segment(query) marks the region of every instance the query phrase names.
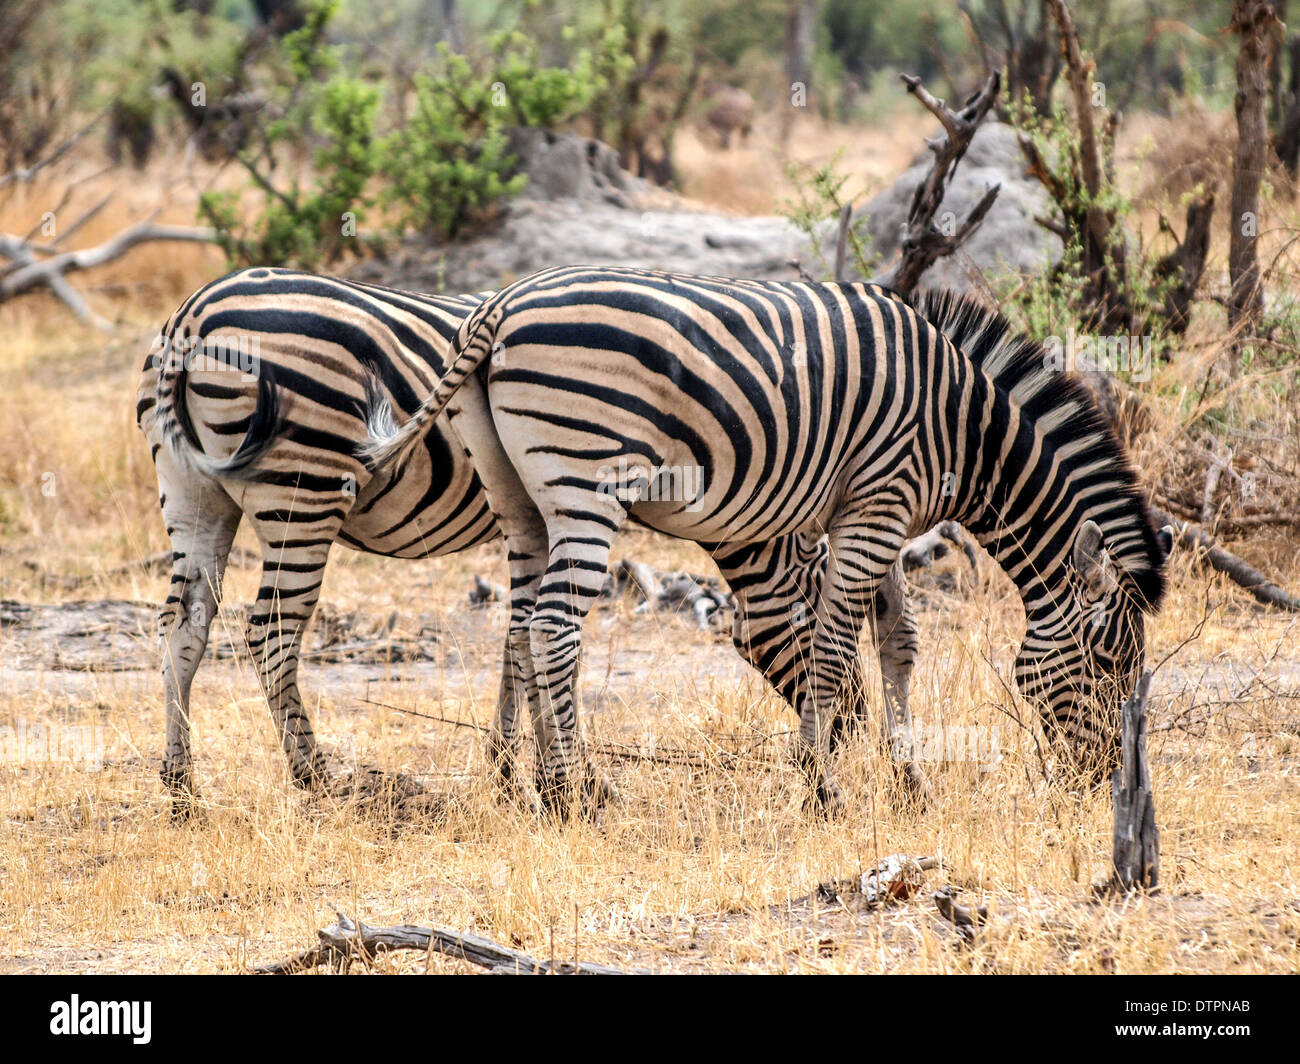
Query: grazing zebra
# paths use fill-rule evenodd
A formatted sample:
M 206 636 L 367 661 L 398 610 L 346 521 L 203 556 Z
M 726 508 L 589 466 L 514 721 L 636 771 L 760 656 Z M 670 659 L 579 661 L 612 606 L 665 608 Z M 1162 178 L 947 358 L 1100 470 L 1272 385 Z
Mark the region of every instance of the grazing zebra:
M 791 535 L 829 536 L 829 554 L 812 625 L 812 662 L 790 699 L 801 716 L 794 754 L 811 779 L 813 800 L 835 810 L 844 798 L 828 767 L 834 703 L 874 598 L 907 538 L 945 518 L 962 522 L 1010 575 L 1023 600 L 1029 625 L 1014 667 L 1019 688 L 1092 771 L 1105 772 L 1118 754 L 1117 709 L 1136 681 L 1144 656 L 1143 616 L 1161 602 L 1169 533 L 1151 528 L 1134 470 L 1080 382 L 1048 369 L 1040 346 L 1014 334 L 1003 317 L 948 293 L 927 297 L 919 311 L 891 291 L 870 285 L 742 281 L 613 268 L 564 267 L 542 271 L 491 296 L 460 326 L 447 374 L 418 412 L 397 431 L 381 409 L 370 420 L 376 436 L 363 455 L 378 470 L 400 463 L 445 408 L 471 454 L 509 546 L 512 586 L 511 647 L 528 692 L 541 744 L 538 787 L 553 807 L 600 790 L 579 745 L 573 688 L 582 622 L 605 577 L 611 540 L 629 514 L 644 526 L 706 544 L 723 567 L 736 565 L 752 545 Z M 700 490 L 688 500 L 665 500 L 645 487 L 693 467 Z
M 171 586 L 160 620 L 166 705 L 166 736 L 163 777 L 182 816 L 188 813 L 195 788 L 190 739 L 190 690 L 220 597 L 222 577 L 237 527 L 247 517 L 263 546 L 262 580 L 246 635 L 294 781 L 310 788 L 328 777 L 297 686 L 301 637 L 316 604 L 330 548 L 336 542 L 361 551 L 401 558 L 430 558 L 491 540 L 499 534 L 473 466 L 445 422 L 433 427 L 401 467 L 372 474 L 356 455 L 371 437 L 366 418 L 378 406 L 412 415 L 446 368 L 450 340 L 480 296 L 432 297 L 280 269 L 258 268 L 236 272 L 198 290 L 173 314 L 141 371 L 136 417 L 151 446 L 173 558 Z M 811 649 L 811 629 L 797 621 L 816 601 L 827 558 L 825 544 L 790 535 L 759 546 L 720 568 L 738 595 L 735 644 L 785 699 L 792 699 Z M 877 620 L 889 733 L 905 728 L 907 683 L 916 652 L 915 629 L 899 572 L 888 581 Z M 489 751 L 503 779 L 511 784 L 522 690 L 507 650 Z M 857 671 L 845 690 L 845 720 L 865 714 Z

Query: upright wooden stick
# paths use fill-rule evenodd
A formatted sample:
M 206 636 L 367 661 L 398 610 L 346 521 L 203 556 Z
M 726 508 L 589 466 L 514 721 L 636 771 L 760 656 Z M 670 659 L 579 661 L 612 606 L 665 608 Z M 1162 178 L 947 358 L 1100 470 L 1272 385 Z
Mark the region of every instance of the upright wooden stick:
M 1146 751 L 1147 720 L 1146 705 L 1151 673 L 1144 670 L 1133 695 L 1123 706 L 1122 765 L 1112 774 L 1112 794 L 1114 807 L 1113 858 L 1112 886 L 1127 891 L 1138 889 L 1155 890 L 1158 884 L 1159 866 L 1159 832 L 1157 826 Z

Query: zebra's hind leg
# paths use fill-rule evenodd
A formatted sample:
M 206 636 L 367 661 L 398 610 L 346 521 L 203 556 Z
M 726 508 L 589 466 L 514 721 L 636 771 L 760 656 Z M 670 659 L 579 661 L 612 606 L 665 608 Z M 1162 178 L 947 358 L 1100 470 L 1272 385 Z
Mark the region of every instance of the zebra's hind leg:
M 551 558 L 539 586 L 537 602 L 528 628 L 538 691 L 534 722 L 538 746 L 536 773 L 539 794 L 548 808 L 563 817 L 576 802 L 584 812 L 592 813 L 614 795 L 613 787 L 591 765 L 582 746 L 578 723 L 579 703 L 577 685 L 580 665 L 582 624 L 602 587 L 607 573 L 611 541 L 626 513 L 612 496 L 595 493 L 580 506 L 555 508 L 547 525 Z
M 329 781 L 327 768 L 299 693 L 297 675 L 303 633 L 315 609 L 333 536 L 326 541 L 286 547 L 263 540 L 264 553 L 261 584 L 247 630 L 247 644 L 258 671 L 276 730 L 288 759 L 293 783 L 308 789 L 317 789 Z
M 533 803 L 520 779 L 520 767 L 518 761 L 521 730 L 519 726 L 520 708 L 528 705 L 527 688 L 523 672 L 516 665 L 508 636 L 503 653 L 503 670 L 494 722 L 487 739 L 487 750 L 493 778 L 502 795 L 511 801 L 522 802 L 531 808 Z
M 180 472 L 164 447 L 156 456 L 162 506 L 173 553 L 170 589 L 158 622 L 163 651 L 166 729 L 162 779 L 172 798 L 172 818 L 182 820 L 193 815 L 196 792 L 191 746 L 190 689 L 207 643 L 210 627 L 220 601 L 221 585 L 229 552 L 241 517 L 241 509 L 214 483 Z
M 516 497 L 513 504 L 503 503 L 498 521 L 508 537 L 511 581 L 509 623 L 503 655 L 503 671 L 496 715 L 488 740 L 489 759 L 494 776 L 503 794 L 531 812 L 536 810 L 536 799 L 529 786 L 520 779 L 518 759 L 521 710 L 532 708 L 534 732 L 538 725 L 537 703 L 538 695 L 529 630 L 541 577 L 545 569 L 548 547 L 544 527 L 539 514 Z
M 918 650 L 918 631 L 900 560 L 893 564 L 876 590 L 870 621 L 871 633 L 880 659 L 885 709 L 883 737 L 898 779 L 908 794 L 921 805 L 930 797 L 930 789 L 924 773 L 910 755 L 913 749 L 909 694 L 910 680 Z

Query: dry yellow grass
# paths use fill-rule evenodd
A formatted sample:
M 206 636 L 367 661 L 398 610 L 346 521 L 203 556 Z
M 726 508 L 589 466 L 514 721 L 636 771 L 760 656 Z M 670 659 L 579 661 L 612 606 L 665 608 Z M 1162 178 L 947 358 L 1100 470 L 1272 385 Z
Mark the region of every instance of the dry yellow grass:
M 1079 798 L 1045 782 L 1032 739 L 997 707 L 1013 707 L 1003 687 L 1021 621 L 1015 595 L 999 576 L 965 598 L 932 591 L 922 615 L 923 648 L 913 698 L 920 719 L 998 729 L 1002 759 L 990 773 L 962 761 L 929 765 L 937 798 L 922 817 L 894 810 L 886 762 L 870 740 L 854 744 L 842 762 L 852 806 L 846 819 L 827 824 L 802 812 L 803 785 L 782 754 L 793 719 L 737 664 L 721 635 L 703 639 L 682 621 L 609 608 L 592 617 L 585 691 L 592 742 L 703 753 L 704 767 L 603 760 L 625 796 L 595 824 L 538 822 L 493 799 L 475 733 L 401 710 L 485 724 L 490 714 L 502 618 L 463 607 L 471 572 L 504 575 L 494 549 L 429 563 L 382 562 L 340 552 L 326 585 L 329 604 L 380 615 L 400 609 L 399 635 L 428 613 L 444 623 L 444 658 L 435 666 L 304 667 L 316 729 L 341 759 L 412 774 L 457 802 L 447 821 L 413 821 L 292 790 L 247 662 L 208 661 L 195 687 L 196 739 L 205 815 L 187 828 L 170 824 L 157 776 L 162 720 L 156 678 L 149 673 L 7 674 L 0 699 L 0 726 L 103 724 L 106 764 L 98 773 L 60 764 L 0 768 L 5 814 L 0 834 L 0 917 L 11 971 L 235 971 L 294 952 L 338 906 L 373 923 L 419 922 L 472 930 L 544 955 L 572 956 L 575 906 L 582 959 L 655 970 L 1108 972 L 1296 970 L 1299 928 L 1294 837 L 1300 722 L 1290 696 L 1298 662 L 1268 660 L 1294 647 L 1294 623 L 1244 606 L 1217 584 L 1207 590 L 1218 605 L 1198 639 L 1176 650 L 1203 616 L 1206 582 L 1175 562 L 1175 595 L 1152 629 L 1152 662 L 1174 652 L 1157 674 L 1152 724 L 1159 729 L 1221 697 L 1257 669 L 1270 686 L 1209 710 L 1194 734 L 1157 729 L 1150 748 L 1165 857 L 1162 896 L 1120 904 L 1093 905 L 1088 884 L 1107 869 L 1110 804 L 1105 794 Z M 945 869 L 928 877 L 927 888 L 953 882 L 995 913 L 976 950 L 957 950 L 924 891 L 917 899 L 871 914 L 803 900 L 821 881 L 852 876 L 888 853 L 942 854 Z M 621 548 L 658 564 L 704 564 L 695 550 L 635 534 Z M 94 595 L 158 598 L 164 585 L 160 579 L 96 585 Z M 232 572 L 229 602 L 247 602 L 257 574 Z M 415 955 L 385 961 L 386 968 L 425 968 Z M 708 751 L 748 750 L 740 767 Z
M 1011 586 L 986 560 L 982 585 L 966 593 L 924 592 L 913 706 L 921 722 L 997 729 L 1002 759 L 988 773 L 963 760 L 928 765 L 936 797 L 924 816 L 895 809 L 886 759 L 868 736 L 842 755 L 849 815 L 830 824 L 803 813 L 804 786 L 784 758 L 793 718 L 737 660 L 723 635 L 702 636 L 681 620 L 605 607 L 589 621 L 585 723 L 594 744 L 688 750 L 704 756 L 700 767 L 600 758 L 624 794 L 596 823 L 540 823 L 494 800 L 476 733 L 403 711 L 485 724 L 491 714 L 503 618 L 464 607 L 472 573 L 505 578 L 497 547 L 437 561 L 404 564 L 338 551 L 326 580 L 325 603 L 379 617 L 398 609 L 400 635 L 428 616 L 442 627 L 440 661 L 429 666 L 304 666 L 304 691 L 318 734 L 340 759 L 412 774 L 456 802 L 446 820 L 415 820 L 293 790 L 248 661 L 206 661 L 195 686 L 196 747 L 204 813 L 194 825 L 174 826 L 158 778 L 163 712 L 152 643 L 141 638 L 134 658 L 91 673 L 14 668 L 21 631 L 0 629 L 0 728 L 102 725 L 106 760 L 99 772 L 63 763 L 0 763 L 0 971 L 243 971 L 310 945 L 336 905 L 370 923 L 415 922 L 471 930 L 535 953 L 665 971 L 862 972 L 1293 972 L 1300 968 L 1300 919 L 1295 812 L 1300 800 L 1297 622 L 1256 608 L 1242 593 L 1174 558 L 1170 602 L 1150 627 L 1153 780 L 1163 840 L 1163 892 L 1155 897 L 1096 905 L 1089 884 L 1108 870 L 1110 796 L 1072 794 L 1045 779 L 1034 736 L 1011 720 L 1010 661 L 1024 621 Z M 42 576 L 100 573 L 165 546 L 147 451 L 133 424 L 134 377 L 149 334 L 209 267 L 185 250 L 148 252 L 121 328 L 106 343 L 42 300 L 0 307 L 0 424 L 0 597 L 42 602 L 86 598 L 162 599 L 165 577 L 114 575 L 61 591 Z M 821 881 L 854 876 L 894 852 L 943 856 L 916 899 L 867 913 L 808 897 Z M 974 949 L 959 948 L 931 904 L 929 891 L 950 882 L 993 914 Z M 708 569 L 697 548 L 631 532 L 615 550 L 659 565 Z M 232 569 L 222 625 L 234 626 L 257 584 L 253 569 Z M 1292 588 L 1300 584 L 1293 541 L 1251 544 Z M 387 970 L 458 970 L 454 962 L 401 954 L 380 962 Z M 55 494 L 41 493 L 42 474 L 54 473 Z M 1142 459 L 1152 468 L 1161 448 L 1151 442 Z M 716 751 L 746 751 L 740 766 Z
M 712 209 L 741 214 L 781 214 L 796 192 L 786 169 L 790 162 L 801 168 L 821 166 L 837 158 L 840 172 L 854 175 L 843 191 L 856 202 L 865 200 L 887 181 L 905 169 L 923 147 L 922 138 L 938 131 L 938 123 L 917 109 L 914 114 L 901 106 L 875 127 L 824 122 L 811 114 L 793 123 L 787 145 L 781 145 L 778 117 L 774 115 L 760 116 L 749 139 L 742 145 L 737 137 L 729 150 L 719 149 L 715 136 L 697 126 L 684 126 L 678 137 L 674 154 L 681 177 L 683 195 Z
M 339 551 L 326 582 L 326 603 L 379 617 L 400 610 L 399 634 L 429 613 L 446 627 L 439 666 L 303 667 L 312 716 L 329 746 L 382 769 L 412 773 L 458 801 L 448 822 L 406 823 L 292 790 L 248 663 L 208 660 L 195 687 L 196 745 L 207 813 L 197 826 L 172 826 L 157 776 L 162 730 L 160 689 L 154 672 L 6 673 L 0 687 L 0 726 L 102 723 L 108 764 L 98 773 L 58 764 L 0 766 L 0 928 L 9 944 L 8 971 L 237 970 L 293 952 L 340 906 L 370 922 L 425 922 L 468 929 L 545 954 L 571 955 L 575 904 L 583 959 L 664 970 L 864 971 L 1287 971 L 1300 962 L 1294 827 L 1300 742 L 1294 621 L 1258 611 L 1239 594 L 1175 561 L 1173 597 L 1151 630 L 1152 663 L 1180 647 L 1212 601 L 1210 621 L 1156 673 L 1153 725 L 1207 715 L 1194 734 L 1158 730 L 1151 743 L 1165 856 L 1163 896 L 1118 907 L 1091 904 L 1088 883 L 1106 870 L 1111 805 L 1105 794 L 1076 798 L 1044 783 L 1032 739 L 1006 716 L 1010 656 L 1023 620 L 1013 592 L 999 574 L 967 598 L 932 592 L 922 613 L 923 646 L 913 696 L 920 720 L 998 729 L 1004 759 L 988 774 L 962 762 L 931 765 L 937 801 L 921 818 L 893 809 L 886 762 L 871 741 L 851 749 L 843 773 L 853 803 L 847 819 L 829 825 L 802 813 L 803 788 L 782 753 L 794 720 L 735 659 L 724 636 L 702 638 L 683 622 L 604 609 L 590 623 L 586 719 L 594 742 L 708 750 L 752 748 L 745 767 L 609 763 L 626 798 L 595 825 L 538 823 L 493 800 L 475 733 L 362 702 L 366 698 L 408 710 L 486 723 L 491 711 L 502 618 L 463 607 L 472 572 L 505 577 L 497 549 L 425 563 L 386 562 Z M 9 522 L 0 559 L 3 596 L 27 600 L 112 597 L 159 601 L 163 579 L 119 576 L 63 593 L 43 587 L 39 573 L 92 573 L 164 547 L 149 461 L 129 415 L 133 369 L 89 369 L 106 356 L 91 345 L 54 381 L 3 373 L 5 422 L 19 429 L 4 458 L 22 482 L 5 484 Z M 944 856 L 926 887 L 955 882 L 997 914 L 976 951 L 955 950 L 927 895 L 876 915 L 794 902 L 828 879 L 850 876 L 891 852 Z M 664 566 L 708 567 L 698 550 L 643 534 L 626 536 L 618 550 Z M 228 581 L 228 625 L 256 589 L 256 572 L 239 568 Z M 1270 686 L 1210 709 L 1258 670 Z M 1293 587 L 1300 573 L 1284 542 L 1273 559 Z M 46 498 L 35 485 L 41 468 L 57 471 L 58 494 Z M 140 640 L 138 665 L 147 669 L 153 647 Z M 384 962 L 406 970 L 426 963 L 410 957 Z M 124 343 L 115 356 L 133 367 L 136 354 Z

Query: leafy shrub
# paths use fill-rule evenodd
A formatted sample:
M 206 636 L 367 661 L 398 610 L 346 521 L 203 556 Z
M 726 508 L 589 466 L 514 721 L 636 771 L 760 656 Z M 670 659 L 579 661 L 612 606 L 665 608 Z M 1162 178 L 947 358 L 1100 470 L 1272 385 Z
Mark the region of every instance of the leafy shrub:
M 250 162 L 245 163 L 265 196 L 263 210 L 246 215 L 241 209 L 238 192 L 205 192 L 199 202 L 200 217 L 217 230 L 219 244 L 234 265 L 289 264 L 310 268 L 338 258 L 369 201 L 365 191 L 378 163 L 375 122 L 380 97 L 377 89 L 352 79 L 334 78 L 321 87 L 310 120 L 310 130 L 319 141 L 313 156 L 313 181 L 306 191 L 295 180 L 289 189 L 278 188 Z M 273 144 L 289 134 L 268 130 L 268 140 Z
M 385 167 L 391 182 L 384 199 L 400 206 L 403 223 L 451 239 L 488 214 L 501 199 L 521 191 L 527 179 L 513 171 L 515 160 L 507 151 L 507 129 L 512 126 L 556 127 L 573 117 L 590 102 L 602 82 L 588 53 L 581 52 L 572 68 L 541 66 L 536 46 L 519 34 L 501 34 L 492 38 L 489 60 L 477 65 L 442 44 L 432 69 L 416 77 L 413 116 L 384 145 Z
M 325 31 L 336 4 L 322 1 L 310 9 L 304 26 L 283 38 L 280 56 L 290 74 L 279 116 L 266 124 L 261 159 L 242 153 L 238 156 L 263 198 L 261 210 L 245 213 L 239 192 L 206 192 L 199 200 L 199 217 L 217 230 L 218 242 L 233 265 L 290 264 L 309 269 L 338 258 L 371 200 L 365 191 L 380 162 L 376 125 L 380 96 L 377 88 L 337 73 L 338 59 L 324 43 Z M 276 149 L 286 154 L 307 143 L 313 144 L 311 181 L 305 189 L 295 176 L 285 188 L 272 180 Z

